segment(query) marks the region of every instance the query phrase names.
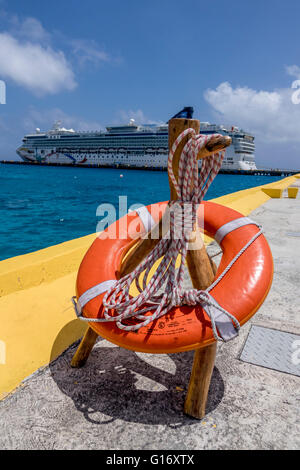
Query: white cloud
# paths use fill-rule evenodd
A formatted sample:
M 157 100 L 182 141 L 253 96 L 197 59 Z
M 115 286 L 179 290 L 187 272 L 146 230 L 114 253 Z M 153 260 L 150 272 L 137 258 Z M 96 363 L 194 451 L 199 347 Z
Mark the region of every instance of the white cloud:
M 135 111 L 133 110 L 119 110 L 117 113 L 117 118 L 115 121 L 116 124 L 125 123 L 127 124 L 130 120 L 130 119 L 134 119 L 135 120 L 137 124 L 162 124 L 162 121 L 157 121 L 147 118 L 142 110 L 139 109 Z
M 94 121 L 90 120 L 86 120 L 82 118 L 77 116 L 73 116 L 69 115 L 59 108 L 55 108 L 43 110 L 39 110 L 33 107 L 32 107 L 27 111 L 26 116 L 23 120 L 23 124 L 25 132 L 33 132 L 37 127 L 44 131 L 46 131 L 50 129 L 55 121 L 61 121 L 63 127 L 70 128 L 77 130 L 85 131 L 98 130 L 102 129 L 101 123 Z
M 300 67 L 296 65 L 290 65 L 292 66 L 287 66 L 285 67 L 287 74 L 291 76 L 299 79 L 300 77 Z
M 18 37 L 25 38 L 31 41 L 36 42 L 34 41 L 40 42 L 49 41 L 51 37 L 50 33 L 47 32 L 39 20 L 33 17 L 27 17 L 24 19 L 20 19 L 17 15 L 13 15 L 15 16 L 10 17 L 10 24 L 11 26 L 9 31 L 13 37 Z
M 52 94 L 65 90 L 73 90 L 77 85 L 74 73 L 76 63 L 85 68 L 89 65 L 98 65 L 102 63 L 119 63 L 122 59 L 112 58 L 95 40 L 73 39 L 58 31 L 54 34 L 47 31 L 39 20 L 33 17 L 27 17 L 23 18 L 17 15 L 12 15 L 4 10 L 0 10 L 0 23 L 2 27 L 2 33 L 0 33 L 0 78 L 12 79 L 16 83 L 25 87 L 37 95 Z M 59 48 L 64 50 L 59 50 L 55 44 L 59 44 Z
M 79 39 L 75 39 L 70 41 L 71 47 L 72 45 L 73 52 L 76 56 L 78 61 L 79 61 L 80 65 L 85 66 L 89 62 L 97 66 L 99 63 L 111 61 L 111 57 L 102 49 L 100 47 L 96 42 L 92 40 Z
M 44 47 L 39 44 L 31 42 L 22 42 L 16 39 L 7 33 L 0 33 L 0 76 L 5 79 L 11 79 L 16 83 L 27 88 L 38 95 L 53 94 L 63 90 L 73 90 L 76 86 L 74 74 L 62 51 L 55 51 L 49 47 Z
M 204 93 L 205 99 L 213 108 L 216 113 L 216 119 L 225 124 L 237 125 L 251 132 L 260 140 L 264 142 L 300 142 L 300 105 L 293 104 L 292 99 L 292 95 L 297 91 L 289 88 L 283 89 L 279 89 L 272 91 L 256 90 L 246 87 L 239 87 L 233 88 L 229 82 L 223 82 L 215 90 L 209 89 Z M 296 66 L 292 66 L 289 70 L 289 74 L 297 74 L 300 69 Z

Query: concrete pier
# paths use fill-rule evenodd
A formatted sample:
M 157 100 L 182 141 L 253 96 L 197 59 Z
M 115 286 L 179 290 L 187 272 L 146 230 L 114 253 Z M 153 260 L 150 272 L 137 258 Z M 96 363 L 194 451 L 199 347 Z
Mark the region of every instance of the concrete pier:
M 261 191 L 255 196 L 257 203 L 253 202 L 253 192 L 247 192 L 239 198 L 240 211 L 262 224 L 274 258 L 274 281 L 267 299 L 257 313 L 241 330 L 239 337 L 228 343 L 219 345 L 208 401 L 206 417 L 201 422 L 184 415 L 183 407 L 193 356 L 192 352 L 169 355 L 147 355 L 124 350 L 100 339 L 83 369 L 70 369 L 70 362 L 78 341 L 57 358 L 67 341 L 72 342 L 70 334 L 76 322 L 68 309 L 69 321 L 48 331 L 55 338 L 51 342 L 50 365 L 45 364 L 19 386 L 15 392 L 0 401 L 1 449 L 116 449 L 185 450 L 208 449 L 300 449 L 299 377 L 241 361 L 240 357 L 252 324 L 300 335 L 299 287 L 300 283 L 300 190 L 296 199 L 287 198 L 287 186 L 300 187 L 300 179 L 293 178 L 281 185 L 284 190 L 281 198 L 273 199 Z M 41 294 L 59 311 L 59 318 L 66 314 L 68 298 L 76 276 L 73 271 L 58 279 L 50 279 L 50 283 L 4 294 L 0 301 L 1 314 L 5 312 L 2 323 L 15 304 L 21 315 L 24 299 L 34 296 L 34 304 L 37 310 L 41 308 Z M 39 329 L 44 326 L 37 323 L 36 331 L 31 333 L 31 342 L 36 342 L 39 349 Z M 222 201 L 228 205 L 236 203 L 232 194 Z M 52 299 L 51 293 L 63 291 L 61 299 Z M 38 272 L 39 261 L 37 257 L 31 270 Z M 78 241 L 71 251 L 82 250 Z M 73 336 L 81 336 L 79 329 Z

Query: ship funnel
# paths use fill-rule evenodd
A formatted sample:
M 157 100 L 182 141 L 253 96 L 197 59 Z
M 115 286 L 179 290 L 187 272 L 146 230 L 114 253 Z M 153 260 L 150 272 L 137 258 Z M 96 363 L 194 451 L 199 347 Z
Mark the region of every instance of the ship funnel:
M 184 108 L 172 117 L 171 119 L 178 118 L 192 119 L 193 118 L 193 114 L 194 110 L 193 107 L 184 107 Z

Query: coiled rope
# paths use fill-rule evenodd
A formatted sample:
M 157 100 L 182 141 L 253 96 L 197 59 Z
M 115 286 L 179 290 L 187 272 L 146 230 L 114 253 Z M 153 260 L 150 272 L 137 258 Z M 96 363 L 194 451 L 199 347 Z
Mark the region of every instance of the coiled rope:
M 196 134 L 195 130 L 190 128 L 181 133 L 175 141 L 170 151 L 168 159 L 168 172 L 177 194 L 178 200 L 170 202 L 170 227 L 167 233 L 158 243 L 152 251 L 136 269 L 116 282 L 106 293 L 103 298 L 104 318 L 94 320 L 99 321 L 114 321 L 121 330 L 130 331 L 138 330 L 166 314 L 175 306 L 187 305 L 191 306 L 200 305 L 204 307 L 211 321 L 214 337 L 219 340 L 224 340 L 218 333 L 213 312 L 219 311 L 231 319 L 238 331 L 240 327 L 239 323 L 235 317 L 220 306 L 208 292 L 218 283 L 246 248 L 259 236 L 260 232 L 240 251 L 221 275 L 206 291 L 194 289 L 183 290 L 183 284 L 184 268 L 190 235 L 196 223 L 197 209 L 213 180 L 221 167 L 225 152 L 224 150 L 216 153 L 202 160 L 202 165 L 199 175 L 197 156 L 201 149 L 212 139 L 220 134 L 214 134 L 209 136 Z M 190 136 L 180 155 L 177 182 L 173 172 L 173 157 L 179 145 L 186 136 Z M 147 285 L 147 278 L 153 264 L 161 259 L 158 268 Z M 135 281 L 139 294 L 133 298 L 129 295 L 130 285 Z M 178 255 L 181 255 L 179 270 L 174 269 Z M 142 286 L 136 281 L 144 271 Z M 165 292 L 158 294 L 156 293 L 165 283 Z M 178 207 L 183 208 L 184 212 L 177 211 Z M 184 221 L 183 228 L 178 225 Z M 178 239 L 178 227 L 181 235 Z

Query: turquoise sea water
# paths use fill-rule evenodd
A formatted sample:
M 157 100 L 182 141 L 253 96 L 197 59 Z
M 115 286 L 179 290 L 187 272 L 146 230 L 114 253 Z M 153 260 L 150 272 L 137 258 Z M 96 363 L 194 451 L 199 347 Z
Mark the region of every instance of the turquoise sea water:
M 118 196 L 128 196 L 128 207 L 134 203 L 147 204 L 167 200 L 169 196 L 168 176 L 166 172 L 134 170 L 31 166 L 0 164 L 0 260 L 34 251 L 95 232 L 100 217 L 96 217 L 96 208 L 103 203 L 111 203 L 118 209 Z M 282 178 L 266 176 L 218 175 L 212 184 L 205 198 L 209 199 L 240 190 L 272 182 Z

